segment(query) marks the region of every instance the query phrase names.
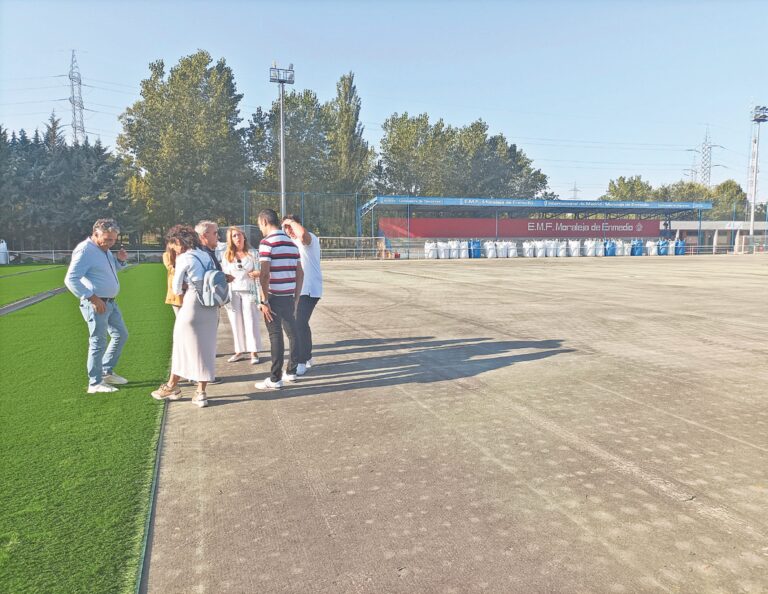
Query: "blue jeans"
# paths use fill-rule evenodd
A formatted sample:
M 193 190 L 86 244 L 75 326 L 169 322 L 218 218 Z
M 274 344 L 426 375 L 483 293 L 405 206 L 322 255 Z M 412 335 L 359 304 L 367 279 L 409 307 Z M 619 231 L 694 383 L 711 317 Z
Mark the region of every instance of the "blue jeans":
M 97 314 L 91 302 L 87 300 L 80 300 L 80 310 L 89 328 L 89 349 L 87 363 L 87 368 L 89 379 L 89 385 L 94 385 L 102 382 L 103 375 L 110 374 L 116 365 L 128 336 L 128 332 L 116 301 L 105 302 L 106 310 L 104 314 Z

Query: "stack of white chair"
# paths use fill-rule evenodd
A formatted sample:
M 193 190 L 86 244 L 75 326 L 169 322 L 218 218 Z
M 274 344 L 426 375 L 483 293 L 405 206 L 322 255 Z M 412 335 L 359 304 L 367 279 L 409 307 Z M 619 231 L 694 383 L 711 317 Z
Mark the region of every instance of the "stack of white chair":
M 495 242 L 491 241 L 486 241 L 484 244 L 484 248 L 485 254 L 487 258 L 497 258 L 496 246 Z
M 658 255 L 658 247 L 657 242 L 648 240 L 646 244 L 646 251 L 647 255 L 651 256 L 655 256 Z
M 596 254 L 596 241 L 592 239 L 585 240 L 585 255 L 587 256 L 594 257 Z
M 602 239 L 598 239 L 596 240 L 595 241 L 595 256 L 598 257 L 604 257 L 605 255 L 605 251 L 604 242 Z
M 567 242 L 565 241 L 558 241 L 557 244 L 557 253 L 558 257 L 567 257 L 568 255 L 567 246 Z
M 469 259 L 469 241 L 459 241 L 459 258 L 465 259 Z
M 495 241 L 496 250 L 496 254 L 498 258 L 507 258 L 507 253 L 508 247 L 506 242 L 500 241 Z
M 517 243 L 513 241 L 508 241 L 504 243 L 506 243 L 507 249 L 507 257 L 509 258 L 518 257 L 518 252 Z
M 617 240 L 615 241 L 616 247 L 616 256 L 624 256 L 625 254 L 625 243 L 621 240 Z
M 450 258 L 453 259 L 459 259 L 459 240 L 449 240 Z
M 438 257 L 441 259 L 450 259 L 450 248 L 448 242 L 443 242 L 439 241 L 437 244 Z
M 535 258 L 542 258 L 546 257 L 546 245 L 545 241 L 540 240 L 535 242 L 534 241 L 535 251 Z
M 430 259 L 438 259 L 438 251 L 436 242 L 425 242 L 424 246 L 425 258 Z
M 574 257 L 581 257 L 581 240 L 568 240 L 568 255 Z

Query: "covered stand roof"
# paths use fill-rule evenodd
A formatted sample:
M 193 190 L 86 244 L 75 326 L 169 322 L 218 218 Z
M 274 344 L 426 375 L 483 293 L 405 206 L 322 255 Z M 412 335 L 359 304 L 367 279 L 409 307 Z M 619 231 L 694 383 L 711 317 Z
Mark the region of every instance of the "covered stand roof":
M 476 208 L 480 210 L 492 208 L 518 211 L 522 214 L 538 213 L 545 214 L 575 214 L 585 216 L 597 214 L 605 214 L 611 216 L 640 215 L 646 217 L 660 216 L 668 217 L 674 214 L 697 211 L 709 210 L 713 207 L 711 202 L 657 202 L 578 200 L 558 200 L 499 198 L 404 196 L 390 195 L 388 196 L 376 196 L 360 207 L 359 216 L 363 216 L 378 206 L 404 206 L 438 208 L 449 207 Z

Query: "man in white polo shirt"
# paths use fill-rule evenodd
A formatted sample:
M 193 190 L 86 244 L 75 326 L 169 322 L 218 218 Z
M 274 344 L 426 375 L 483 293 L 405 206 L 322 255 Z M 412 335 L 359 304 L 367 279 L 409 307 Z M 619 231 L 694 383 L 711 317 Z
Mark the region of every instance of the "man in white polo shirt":
M 299 250 L 301 263 L 304 274 L 300 295 L 296 308 L 296 329 L 299 352 L 297 356 L 297 375 L 304 375 L 308 369 L 312 367 L 312 335 L 309 322 L 315 307 L 321 298 L 323 290 L 323 283 L 321 267 L 321 250 L 317 236 L 303 227 L 299 218 L 295 215 L 289 214 L 284 217 L 282 223 L 283 230 L 293 241 Z

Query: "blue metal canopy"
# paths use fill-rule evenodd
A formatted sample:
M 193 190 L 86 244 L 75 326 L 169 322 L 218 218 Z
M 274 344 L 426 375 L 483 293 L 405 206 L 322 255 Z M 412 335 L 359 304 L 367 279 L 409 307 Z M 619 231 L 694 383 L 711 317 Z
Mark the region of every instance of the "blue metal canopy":
M 669 215 L 677 213 L 708 210 L 712 208 L 712 202 L 652 202 L 630 201 L 568 200 L 557 200 L 501 198 L 443 197 L 390 195 L 375 197 L 360 207 L 360 216 L 365 215 L 377 206 L 450 207 L 507 208 L 542 212 L 577 213 L 638 214 L 648 215 L 652 214 Z

